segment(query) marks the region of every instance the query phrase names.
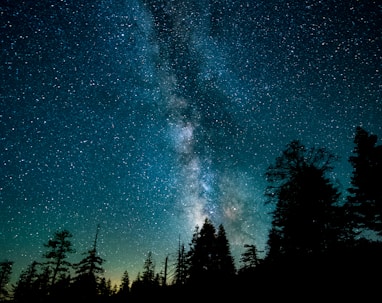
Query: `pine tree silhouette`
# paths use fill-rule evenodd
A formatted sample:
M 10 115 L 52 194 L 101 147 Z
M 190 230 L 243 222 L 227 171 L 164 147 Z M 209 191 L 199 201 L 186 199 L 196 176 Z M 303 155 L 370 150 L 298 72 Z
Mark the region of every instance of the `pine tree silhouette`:
M 354 139 L 355 146 L 353 151 L 353 155 L 348 158 L 353 168 L 353 172 L 351 178 L 351 186 L 348 190 L 350 194 L 348 197 L 349 212 L 352 216 L 353 231 L 358 230 L 370 230 L 374 231 L 380 236 L 382 236 L 382 145 L 376 145 L 378 136 L 370 134 L 361 127 L 357 127 Z

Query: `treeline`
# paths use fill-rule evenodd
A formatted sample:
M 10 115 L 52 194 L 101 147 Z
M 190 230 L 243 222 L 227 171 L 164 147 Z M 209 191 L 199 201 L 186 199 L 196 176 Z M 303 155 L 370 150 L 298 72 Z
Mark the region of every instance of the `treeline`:
M 57 231 L 45 245 L 44 262 L 33 262 L 20 276 L 17 282 L 10 288 L 8 284 L 12 271 L 12 261 L 5 261 L 0 264 L 0 297 L 15 302 L 146 302 L 153 300 L 177 301 L 204 299 L 224 300 L 232 296 L 236 298 L 253 298 L 264 295 L 268 298 L 311 299 L 331 299 L 334 295 L 355 299 L 354 295 L 362 294 L 364 302 L 367 294 L 379 293 L 382 269 L 382 182 L 382 146 L 377 144 L 377 136 L 370 134 L 361 127 L 357 127 L 354 138 L 354 149 L 349 161 L 353 168 L 350 187 L 344 199 L 331 174 L 337 157 L 323 148 L 307 148 L 296 140 L 289 143 L 281 154 L 267 170 L 265 176 L 268 183 L 266 190 L 267 203 L 273 204 L 272 222 L 264 258 L 260 259 L 257 248 L 254 244 L 245 244 L 240 260 L 240 267 L 236 268 L 224 227 L 220 225 L 216 228 L 207 217 L 201 227 L 197 226 L 187 247 L 180 242 L 174 264 L 169 265 L 165 259 L 165 270 L 157 273 L 151 251 L 147 255 L 142 272 L 131 282 L 127 271 L 123 274 L 120 286 L 114 286 L 102 276 L 104 260 L 97 253 L 98 227 L 94 242 L 78 264 L 70 264 L 67 260 L 68 254 L 74 252 L 70 239 L 73 235 L 67 230 Z

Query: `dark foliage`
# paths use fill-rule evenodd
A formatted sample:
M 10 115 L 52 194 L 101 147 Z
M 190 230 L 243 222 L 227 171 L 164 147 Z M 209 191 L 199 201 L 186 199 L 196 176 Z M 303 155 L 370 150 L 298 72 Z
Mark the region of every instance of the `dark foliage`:
M 261 261 L 259 257 L 258 256 L 258 251 L 255 245 L 245 244 L 244 246 L 245 250 L 242 254 L 240 261 L 242 265 L 239 270 L 240 275 L 241 274 L 245 274 L 255 272 Z
M 214 226 L 207 217 L 200 231 L 197 229 L 190 244 L 191 248 L 188 254 L 188 262 L 189 266 L 188 270 L 189 276 L 188 281 L 191 285 L 204 286 L 210 286 L 215 282 L 219 284 L 223 283 L 223 281 L 230 281 L 235 274 L 235 270 L 234 261 L 231 255 L 229 245 L 224 228 L 221 224 L 217 233 Z
M 13 261 L 5 260 L 7 261 L 4 261 L 0 262 L 0 299 L 4 299 L 8 297 L 9 293 L 8 288 L 7 290 L 7 285 L 9 282 L 12 271 Z
M 101 265 L 106 261 L 97 255 L 97 242 L 99 230 L 100 226 L 98 224 L 93 247 L 85 253 L 85 257 L 78 263 L 74 265 L 76 276 L 73 283 L 72 287 L 73 293 L 76 293 L 78 297 L 82 298 L 83 301 L 94 300 L 98 294 L 102 293 L 105 287 L 99 283 L 101 278 L 99 275 L 105 272 Z
M 273 215 L 272 230 L 269 245 L 268 257 L 272 259 L 285 255 L 302 256 L 313 254 L 321 254 L 328 251 L 337 242 L 339 230 L 333 220 L 337 216 L 339 208 L 335 205 L 338 203 L 339 193 L 326 175 L 332 168 L 332 162 L 335 157 L 323 149 L 314 149 L 308 150 L 297 141 L 292 141 L 283 152 L 281 156 L 276 159 L 276 164 L 269 167 L 266 175 L 270 184 L 267 189 L 267 194 L 271 203 L 275 203 L 275 209 L 272 214 Z
M 344 205 L 339 203 L 340 193 L 328 176 L 332 169 L 335 157 L 324 149 L 307 149 L 298 141 L 292 141 L 266 172 L 266 176 L 269 183 L 266 194 L 270 203 L 274 203 L 272 227 L 269 233 L 266 257 L 259 260 L 257 246 L 245 243 L 241 260 L 242 266 L 236 271 L 228 240 L 223 225 L 219 225 L 217 230 L 207 217 L 202 227 L 196 226 L 188 250 L 180 242 L 171 280 L 167 276 L 167 257 L 165 273 L 155 272 L 155 263 L 150 251 L 143 265 L 143 271 L 132 282 L 125 270 L 119 288 L 112 287 L 111 282 L 102 276 L 104 260 L 97 255 L 97 245 L 98 228 L 93 246 L 79 263 L 72 265 L 66 261 L 67 254 L 74 252 L 70 241 L 71 233 L 65 230 L 56 232 L 45 246 L 48 250 L 44 255 L 46 263 L 33 262 L 20 276 L 13 290 L 13 303 L 35 302 L 46 303 L 75 302 L 104 303 L 164 301 L 168 302 L 193 301 L 226 301 L 229 297 L 239 301 L 264 297 L 268 300 L 320 301 L 357 299 L 366 302 L 374 300 L 376 295 L 380 295 L 380 275 L 382 271 L 382 243 L 379 238 L 356 237 L 363 231 L 373 230 L 377 234 L 382 235 L 382 204 L 381 200 L 382 158 L 381 146 L 376 146 L 377 138 L 361 128 L 357 128 L 354 141 L 355 145 L 354 155 L 348 158 L 354 169 L 349 194 Z M 2 300 L 6 299 L 8 292 L 7 285 L 11 273 L 12 261 L 0 262 L 0 283 Z
M 355 147 L 353 151 L 353 155 L 348 159 L 353 168 L 353 173 L 351 179 L 351 186 L 349 190 L 348 202 L 349 214 L 352 215 L 351 220 L 354 233 L 357 234 L 356 230 L 368 229 L 374 231 L 380 236 L 382 236 L 382 145 L 376 145 L 377 139 L 376 135 L 371 135 L 361 127 L 357 127 L 354 141 Z
M 44 246 L 49 250 L 42 256 L 47 259 L 46 265 L 50 268 L 52 272 L 51 281 L 51 286 L 55 285 L 56 281 L 60 274 L 64 274 L 68 272 L 71 265 L 67 260 L 68 253 L 74 253 L 75 251 L 72 247 L 71 241 L 69 239 L 73 236 L 68 230 L 64 230 L 55 232 L 53 239 L 50 239 Z

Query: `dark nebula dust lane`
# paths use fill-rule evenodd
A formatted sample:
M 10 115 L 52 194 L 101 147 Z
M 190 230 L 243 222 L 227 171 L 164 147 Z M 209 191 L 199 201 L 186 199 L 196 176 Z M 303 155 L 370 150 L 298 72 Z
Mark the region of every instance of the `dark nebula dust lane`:
M 325 147 L 339 157 L 333 176 L 344 194 L 348 186 L 351 169 L 347 161 L 352 151 L 355 128 L 359 125 L 382 138 L 381 76 L 382 46 L 380 30 L 382 7 L 377 1 L 290 1 L 208 0 L 190 1 L 120 0 L 84 1 L 5 1 L 0 4 L 1 79 L 0 108 L 1 152 L 0 197 L 0 258 L 15 260 L 14 271 L 18 272 L 40 257 L 43 245 L 55 230 L 66 228 L 73 232 L 76 251 L 86 251 L 91 244 L 97 224 L 100 224 L 99 251 L 106 260 L 106 275 L 117 282 L 126 269 L 132 278 L 141 270 L 147 252 L 152 251 L 158 263 L 176 251 L 179 238 L 187 244 L 196 225 L 201 225 L 205 217 L 224 225 L 237 263 L 244 244 L 255 244 L 264 249 L 270 224 L 269 205 L 265 204 L 265 171 L 291 140 L 298 139 L 308 147 Z

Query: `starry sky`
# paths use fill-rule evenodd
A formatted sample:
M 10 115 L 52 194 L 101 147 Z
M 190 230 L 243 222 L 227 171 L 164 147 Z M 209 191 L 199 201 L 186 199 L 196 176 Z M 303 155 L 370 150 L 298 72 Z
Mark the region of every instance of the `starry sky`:
M 66 0 L 54 1 L 2 0 L 0 6 L 1 80 L 0 93 L 0 258 L 14 261 L 14 278 L 34 260 L 41 261 L 45 244 L 56 230 L 68 229 L 73 235 L 72 241 L 77 253 L 69 258 L 76 263 L 92 245 L 98 223 L 101 227 L 97 249 L 105 261 L 105 276 L 117 283 L 126 269 L 134 280 L 150 250 L 153 254 L 157 272 L 162 271 L 166 255 L 173 261 L 179 240 L 188 245 L 196 225 L 201 226 L 206 216 L 216 225 L 223 223 L 237 264 L 244 244 L 256 244 L 259 250 L 264 250 L 270 223 L 270 206 L 265 204 L 265 171 L 291 140 L 298 139 L 307 147 L 324 147 L 339 157 L 331 178 L 346 196 L 351 170 L 348 159 L 352 152 L 355 127 L 359 125 L 382 139 L 382 75 L 382 6 L 378 1 L 290 0 L 195 0 L 191 1 L 169 0 Z

